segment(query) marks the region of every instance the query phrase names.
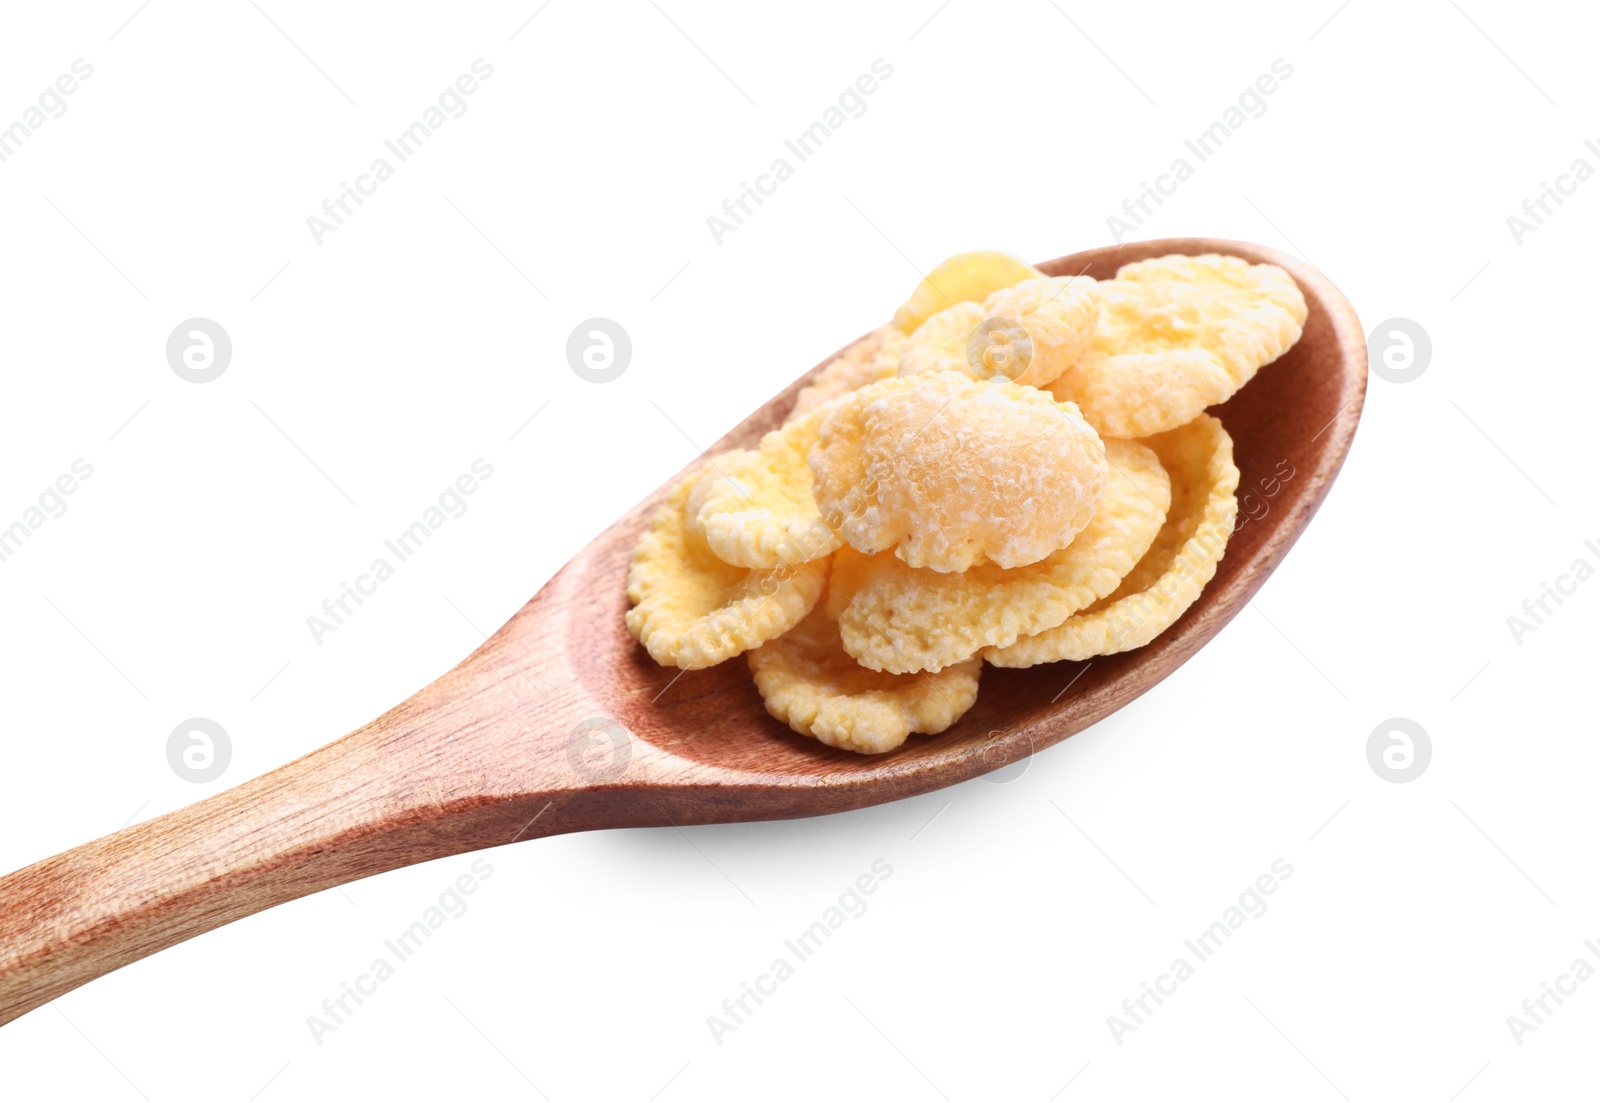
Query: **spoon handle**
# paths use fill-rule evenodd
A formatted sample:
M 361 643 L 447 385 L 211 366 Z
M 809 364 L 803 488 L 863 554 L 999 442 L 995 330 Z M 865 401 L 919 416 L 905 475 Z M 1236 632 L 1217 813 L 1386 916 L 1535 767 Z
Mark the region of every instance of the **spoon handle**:
M 395 756 L 408 757 L 380 728 L 381 721 L 278 769 L 224 792 L 0 877 L 0 1025 L 99 976 L 181 941 L 272 906 L 377 873 L 451 854 L 572 829 L 571 818 L 534 814 L 569 795 L 556 790 L 500 796 L 471 795 L 447 772 L 393 769 Z

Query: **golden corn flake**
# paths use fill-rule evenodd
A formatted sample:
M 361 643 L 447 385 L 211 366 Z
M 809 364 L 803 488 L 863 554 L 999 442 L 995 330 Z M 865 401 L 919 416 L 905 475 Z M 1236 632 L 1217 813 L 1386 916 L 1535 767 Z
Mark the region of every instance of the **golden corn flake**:
M 886 380 L 860 390 L 832 407 L 809 459 L 815 499 L 824 521 L 855 549 L 868 554 L 891 550 L 908 565 L 952 573 L 989 561 L 1000 567 L 1021 567 L 1068 545 L 1087 523 L 1108 481 L 1104 446 L 1070 403 L 1058 403 L 1046 392 L 1004 381 L 981 383 L 957 372 L 937 372 Z
M 959 303 L 933 314 L 907 338 L 898 368 L 898 374 L 906 376 L 927 372 L 954 371 L 975 375 L 969 368 L 967 354 L 969 340 L 975 328 L 985 319 L 982 303 L 968 301 Z
M 795 404 L 786 421 L 792 421 L 826 403 L 871 383 L 896 374 L 906 339 L 904 334 L 892 326 L 884 326 L 856 342 L 825 367 L 798 393 Z
M 1080 276 L 1031 279 L 990 295 L 983 304 L 985 319 L 975 340 L 969 343 L 969 360 L 982 378 L 1003 375 L 1018 383 L 1042 388 L 1082 359 L 1090 348 L 1100 310 L 1096 280 Z
M 1106 437 L 1141 438 L 1192 422 L 1207 406 L 1227 400 L 1261 368 L 1279 357 L 1299 339 L 1308 312 L 1303 296 L 1289 274 L 1274 265 L 1252 265 L 1240 258 L 1210 254 L 1202 256 L 1168 256 L 1122 266 L 1115 279 L 1098 283 L 1100 314 L 1088 352 L 1049 386 L 1056 397 L 1076 402 L 1091 425 Z
M 1232 442 L 1220 422 L 1206 414 L 1187 425 L 1143 441 L 1158 455 L 1171 478 L 1172 504 L 1166 520 L 1150 549 L 1112 594 L 1049 630 L 1021 639 L 1009 647 L 984 649 L 983 657 L 996 666 L 1023 667 L 1058 660 L 1081 660 L 1144 646 L 1179 619 L 1214 575 L 1235 524 L 1237 504 L 1234 494 L 1240 476 L 1232 457 Z
M 748 654 L 749 667 L 769 713 L 799 733 L 836 748 L 870 754 L 891 751 L 913 733 L 933 734 L 946 730 L 969 709 L 976 700 L 982 663 L 977 657 L 934 673 L 894 674 L 864 669 L 842 649 L 837 625 L 819 608 L 789 632 Z
M 1272 264 L 1252 264 L 1242 258 L 1212 253 L 1197 255 L 1171 254 L 1123 265 L 1118 271 L 1116 279 L 1140 282 L 1167 282 L 1210 283 L 1230 286 L 1275 303 L 1294 318 L 1297 325 L 1303 325 L 1307 314 L 1307 307 L 1297 283 L 1284 269 Z
M 627 595 L 633 604 L 626 615 L 626 626 L 659 664 L 693 670 L 714 665 L 777 637 L 801 621 L 820 599 L 827 575 L 828 559 L 765 571 L 752 571 L 722 561 L 688 525 L 685 508 L 697 482 L 703 477 L 720 478 L 714 467 L 707 465 L 675 486 L 634 548 L 627 579 Z
M 1090 347 L 1099 310 L 1094 280 L 1081 278 L 1035 278 L 993 293 L 981 303 L 962 302 L 930 316 L 908 339 L 898 372 L 903 376 L 930 371 L 961 371 L 978 380 L 1001 378 L 1025 385 L 1043 387 L 1080 360 Z
M 702 536 L 716 556 L 735 566 L 766 569 L 811 561 L 828 556 L 842 543 L 837 534 L 822 522 L 812 492 L 812 479 L 806 456 L 819 438 L 820 426 L 829 411 L 819 408 L 765 435 L 755 451 L 735 450 L 717 461 L 714 472 L 697 482 L 686 505 L 690 527 Z
M 902 673 L 936 671 L 967 659 L 986 647 L 1001 647 L 1058 625 L 1073 613 L 1110 594 L 1147 551 L 1164 523 L 1171 498 L 1169 479 L 1155 453 L 1137 442 L 1112 440 L 1104 443 L 1111 476 L 1090 522 L 1068 546 L 1031 565 L 1007 570 L 989 563 L 957 574 L 915 569 L 884 553 L 851 565 L 842 582 L 846 591 L 835 604 L 843 646 L 859 663 L 871 669 Z
M 935 313 L 961 302 L 981 302 L 993 292 L 1042 275 L 1037 269 L 1006 253 L 994 251 L 975 251 L 952 256 L 938 265 L 918 284 L 909 300 L 897 309 L 893 321 L 894 326 L 906 334 L 913 332 Z

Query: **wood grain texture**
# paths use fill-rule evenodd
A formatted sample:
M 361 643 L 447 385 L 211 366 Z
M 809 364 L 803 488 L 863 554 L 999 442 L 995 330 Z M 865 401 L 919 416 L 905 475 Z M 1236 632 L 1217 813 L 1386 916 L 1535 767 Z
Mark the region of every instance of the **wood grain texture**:
M 967 780 L 1061 741 L 1126 704 L 1175 670 L 1240 611 L 1303 531 L 1346 457 L 1360 414 L 1366 385 L 1366 341 L 1352 307 L 1317 271 L 1270 248 L 1211 239 L 1170 239 L 1092 250 L 1039 265 L 1048 274 L 1111 277 L 1122 263 L 1170 253 L 1220 252 L 1282 266 L 1299 282 L 1310 308 L 1303 339 L 1226 404 L 1214 409 L 1233 437 L 1242 493 L 1287 460 L 1296 472 L 1270 501 L 1270 513 L 1236 532 L 1215 578 L 1180 622 L 1142 650 L 1093 661 L 984 672 L 978 704 L 956 726 L 937 737 L 914 737 L 895 753 L 871 758 L 838 751 L 794 734 L 767 716 L 742 659 L 684 674 L 655 665 L 624 629 L 624 577 L 633 542 L 678 474 L 584 549 L 478 650 L 433 684 L 352 735 L 241 786 L 0 878 L 0 1024 L 140 957 L 262 909 L 375 873 L 456 853 L 558 833 L 610 827 L 728 822 L 823 814 L 900 799 Z M 713 450 L 750 446 L 783 419 L 809 372 L 719 441 Z M 609 731 L 611 755 L 585 759 L 583 751 Z

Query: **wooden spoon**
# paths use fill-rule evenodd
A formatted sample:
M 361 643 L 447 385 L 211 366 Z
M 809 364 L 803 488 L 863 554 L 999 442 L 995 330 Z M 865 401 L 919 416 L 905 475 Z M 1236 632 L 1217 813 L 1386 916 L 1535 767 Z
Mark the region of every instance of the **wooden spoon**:
M 1347 454 L 1361 411 L 1367 374 L 1366 340 L 1352 307 L 1320 273 L 1272 249 L 1224 240 L 1172 239 L 1095 249 L 1039 265 L 1048 274 L 1110 278 L 1123 263 L 1171 253 L 1224 253 L 1281 266 L 1297 279 L 1310 309 L 1302 340 L 1216 412 L 1233 436 L 1242 495 L 1275 477 L 1276 494 L 1257 489 L 1240 514 L 1268 510 L 1235 532 L 1216 576 L 1180 622 L 1143 649 L 1090 662 L 985 671 L 978 703 L 955 727 L 936 737 L 914 737 L 895 753 L 873 758 L 835 750 L 793 733 L 766 714 L 743 659 L 684 674 L 655 665 L 624 629 L 624 578 L 632 544 L 667 490 L 664 486 L 587 546 L 503 627 L 456 668 L 370 724 L 263 777 L 0 878 L 0 1023 L 7 1022 L 98 976 L 203 932 L 286 901 L 401 866 L 530 838 L 589 829 L 778 819 L 836 812 L 904 798 L 968 780 L 1061 741 L 1139 696 L 1177 668 L 1243 608 L 1308 524 Z M 715 450 L 750 446 L 782 421 L 807 373 L 716 444 Z

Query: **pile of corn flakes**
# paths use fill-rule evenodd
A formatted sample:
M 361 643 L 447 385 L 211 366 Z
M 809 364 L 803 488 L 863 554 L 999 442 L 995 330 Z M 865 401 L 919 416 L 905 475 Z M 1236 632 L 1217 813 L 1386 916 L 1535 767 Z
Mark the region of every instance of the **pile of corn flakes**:
M 975 702 L 983 663 L 1014 668 L 1117 653 L 1145 645 L 1178 620 L 1213 576 L 1235 524 L 1237 478 L 1229 435 L 1204 409 L 1226 400 L 1299 339 L 1308 312 L 1303 296 L 1285 270 L 1222 255 L 1173 255 L 1125 265 L 1112 280 L 1047 276 L 1004 253 L 976 252 L 953 257 L 931 271 L 886 325 L 850 347 L 803 388 L 787 421 L 755 447 L 713 456 L 672 491 L 636 545 L 628 574 L 628 628 L 659 664 L 695 670 L 744 654 L 768 711 L 795 731 L 837 748 L 878 754 L 953 725 Z

